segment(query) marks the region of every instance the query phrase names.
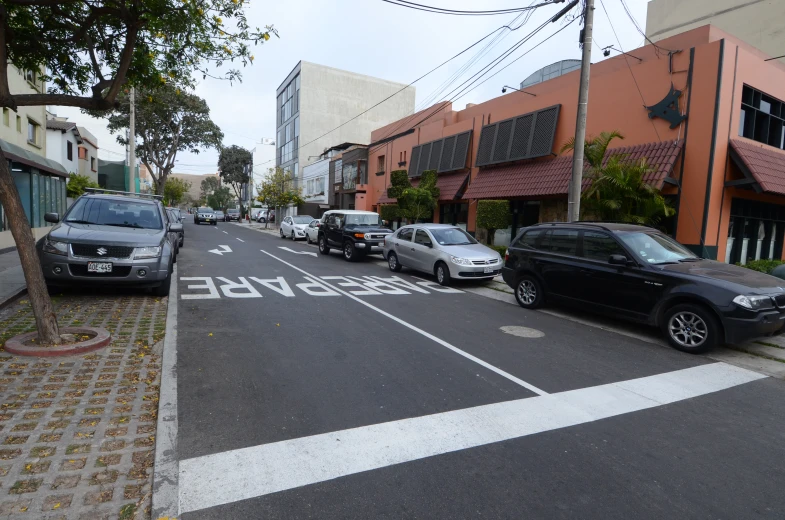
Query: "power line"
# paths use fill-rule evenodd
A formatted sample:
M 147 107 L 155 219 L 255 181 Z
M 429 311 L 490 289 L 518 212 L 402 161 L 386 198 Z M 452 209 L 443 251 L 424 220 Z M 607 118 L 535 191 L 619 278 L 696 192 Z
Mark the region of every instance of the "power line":
M 599 0 L 607 18 L 620 49 L 623 54 L 625 53 L 617 33 L 616 32 L 606 8 L 605 8 L 603 0 Z M 642 102 L 645 108 L 647 106 L 637 81 L 635 77 L 626 55 L 624 55 L 624 60 L 628 68 L 634 83 L 639 93 Z M 658 132 L 655 124 L 653 120 L 649 118 L 650 123 L 651 123 L 659 142 L 663 142 Z
M 629 18 L 632 22 L 638 32 L 644 37 L 645 41 L 647 41 L 654 46 L 656 51 L 662 50 L 672 54 L 675 51 L 668 49 L 664 48 L 654 43 L 646 34 L 641 28 L 631 13 L 627 5 L 624 0 L 620 0 L 624 10 Z M 603 8 L 605 10 L 604 5 Z
M 555 0 L 525 7 L 494 10 L 470 11 L 449 9 L 415 3 L 405 0 L 381 0 L 390 4 L 412 9 L 440 14 L 464 16 L 490 16 L 517 13 L 535 9 L 542 6 L 563 2 L 565 0 Z

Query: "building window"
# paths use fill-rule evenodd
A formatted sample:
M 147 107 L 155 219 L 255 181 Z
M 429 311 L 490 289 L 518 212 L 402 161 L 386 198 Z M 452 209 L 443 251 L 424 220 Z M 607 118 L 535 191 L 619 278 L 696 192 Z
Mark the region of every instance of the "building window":
M 73 161 L 73 144 L 71 141 L 67 141 L 67 160 L 72 161 Z
M 739 135 L 781 149 L 785 149 L 785 102 L 767 95 L 744 84 L 742 95 L 742 99 L 740 119 Z
M 734 198 L 731 202 L 730 216 L 724 262 L 729 263 L 738 263 L 745 265 L 751 261 L 765 259 L 778 259 L 782 258 L 783 240 L 783 234 L 785 230 L 785 206 L 757 201 Z
M 26 80 L 34 84 L 36 80 L 36 76 L 35 71 L 31 70 L 26 70 L 24 74 Z
M 17 115 L 16 118 L 16 126 L 17 132 L 21 133 L 22 131 L 22 120 L 21 116 Z
M 91 170 L 94 171 L 96 171 L 96 158 L 91 156 L 90 159 Z
M 40 133 L 40 126 L 35 121 L 28 119 L 28 123 L 27 127 L 28 133 L 27 139 L 29 144 L 39 145 Z
M 10 109 L 4 107 L 3 110 L 3 124 L 6 126 L 10 126 Z
M 381 172 L 380 173 L 385 171 L 385 157 L 386 156 L 382 155 L 378 157 L 377 162 L 377 172 Z
M 85 147 L 80 147 L 82 146 L 78 147 L 78 158 L 81 160 L 85 160 L 87 157 L 87 151 Z

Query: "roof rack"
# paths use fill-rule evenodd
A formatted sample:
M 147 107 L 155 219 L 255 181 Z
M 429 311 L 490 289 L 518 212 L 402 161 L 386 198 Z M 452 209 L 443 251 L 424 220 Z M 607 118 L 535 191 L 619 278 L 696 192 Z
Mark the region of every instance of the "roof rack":
M 606 230 L 607 231 L 612 231 L 605 224 L 620 224 L 643 227 L 654 229 L 656 229 L 651 226 L 620 221 L 576 221 L 572 222 L 543 222 L 534 225 L 547 226 L 565 225 L 574 226 L 581 226 L 594 227 Z
M 121 195 L 141 197 L 145 197 L 159 200 L 163 200 L 163 195 L 150 194 L 146 194 L 131 192 L 112 190 L 105 189 L 101 188 L 85 188 L 84 191 L 92 194 L 95 193 L 101 193 Z

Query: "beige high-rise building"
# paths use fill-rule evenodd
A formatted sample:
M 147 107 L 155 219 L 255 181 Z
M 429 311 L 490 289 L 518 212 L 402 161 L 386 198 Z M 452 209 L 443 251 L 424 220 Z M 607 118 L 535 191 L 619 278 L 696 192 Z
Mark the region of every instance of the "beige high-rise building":
M 785 55 L 785 0 L 651 0 L 648 4 L 646 27 L 646 35 L 655 42 L 700 26 L 713 25 L 743 40 L 773 57 Z M 785 58 L 780 60 L 785 63 Z

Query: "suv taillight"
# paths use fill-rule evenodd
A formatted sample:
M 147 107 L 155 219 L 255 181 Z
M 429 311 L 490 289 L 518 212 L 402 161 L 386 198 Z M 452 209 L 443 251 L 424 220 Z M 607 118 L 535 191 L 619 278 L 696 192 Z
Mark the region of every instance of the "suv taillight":
M 509 251 L 508 248 L 505 252 L 504 259 L 505 265 L 508 261 L 509 257 Z

